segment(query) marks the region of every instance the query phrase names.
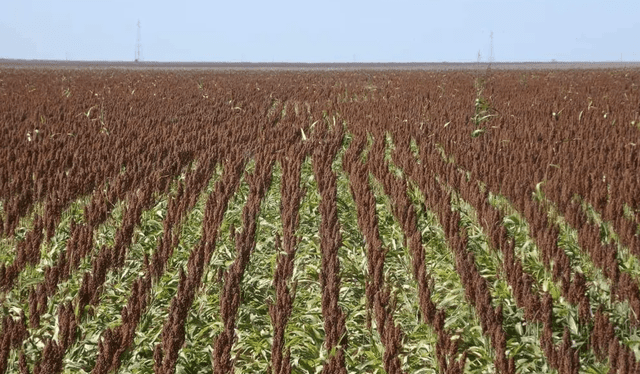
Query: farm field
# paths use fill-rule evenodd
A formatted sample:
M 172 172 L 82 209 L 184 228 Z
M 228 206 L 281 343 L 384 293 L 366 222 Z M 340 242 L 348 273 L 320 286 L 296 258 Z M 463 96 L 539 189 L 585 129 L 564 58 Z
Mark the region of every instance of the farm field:
M 640 373 L 640 69 L 605 69 L 433 71 L 410 70 L 294 71 L 28 68 L 1 67 L 0 78 L 0 373 Z

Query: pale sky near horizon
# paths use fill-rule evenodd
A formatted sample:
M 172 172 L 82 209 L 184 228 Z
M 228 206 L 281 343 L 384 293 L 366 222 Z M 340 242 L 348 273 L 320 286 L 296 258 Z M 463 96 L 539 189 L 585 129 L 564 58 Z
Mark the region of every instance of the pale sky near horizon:
M 453 0 L 342 1 L 334 0 L 303 2 L 286 0 L 264 1 L 243 0 L 202 2 L 185 0 L 177 2 L 150 1 L 6 0 L 0 6 L 0 58 L 16 59 L 134 61 L 137 38 L 137 23 L 139 19 L 143 61 L 214 62 L 477 62 L 479 52 L 483 61 L 489 61 L 493 43 L 493 61 L 500 62 L 548 61 L 640 61 L 640 1 L 626 0 L 595 1 L 555 0 L 495 0 L 487 1 Z

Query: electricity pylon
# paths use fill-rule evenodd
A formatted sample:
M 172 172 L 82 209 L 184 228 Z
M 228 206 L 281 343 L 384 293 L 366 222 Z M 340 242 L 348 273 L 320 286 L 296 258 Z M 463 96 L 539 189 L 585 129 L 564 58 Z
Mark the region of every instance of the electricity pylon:
M 494 62 L 494 56 L 493 39 L 493 31 L 491 31 L 490 36 L 490 53 L 489 62 L 492 63 Z
M 137 40 L 135 54 L 135 62 L 137 62 L 141 61 L 142 57 L 141 33 L 140 28 L 140 20 L 138 20 L 137 25 Z

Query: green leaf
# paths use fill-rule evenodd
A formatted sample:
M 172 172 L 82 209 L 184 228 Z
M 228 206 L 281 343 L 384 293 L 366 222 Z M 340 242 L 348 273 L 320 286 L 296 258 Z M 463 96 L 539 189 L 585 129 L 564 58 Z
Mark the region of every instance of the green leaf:
M 578 334 L 578 328 L 576 323 L 575 320 L 572 315 L 568 315 L 567 318 L 568 325 L 571 332 L 571 333 L 576 334 Z

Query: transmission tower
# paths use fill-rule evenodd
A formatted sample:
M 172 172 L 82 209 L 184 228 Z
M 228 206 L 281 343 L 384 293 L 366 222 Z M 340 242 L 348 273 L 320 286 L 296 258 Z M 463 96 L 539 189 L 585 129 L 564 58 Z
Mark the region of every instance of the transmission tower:
M 137 40 L 135 52 L 135 62 L 138 62 L 142 60 L 142 50 L 141 39 L 140 20 L 138 20 L 137 25 Z
M 491 31 L 490 36 L 490 53 L 489 62 L 492 63 L 494 62 L 494 56 L 493 39 L 493 31 Z

